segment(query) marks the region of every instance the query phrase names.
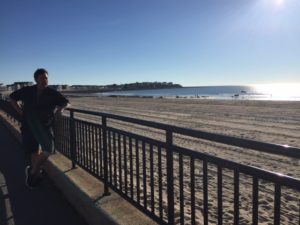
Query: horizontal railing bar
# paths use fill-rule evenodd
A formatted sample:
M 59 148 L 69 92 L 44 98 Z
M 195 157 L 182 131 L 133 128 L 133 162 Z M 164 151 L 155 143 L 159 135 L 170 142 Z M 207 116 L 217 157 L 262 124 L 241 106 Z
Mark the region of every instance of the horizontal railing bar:
M 185 128 L 175 126 L 156 122 L 139 119 L 123 116 L 112 114 L 97 112 L 78 109 L 70 108 L 66 110 L 77 112 L 84 113 L 91 115 L 104 116 L 111 119 L 114 119 L 146 126 L 163 130 L 169 130 L 175 133 L 188 136 L 207 140 L 229 145 L 265 152 L 289 157 L 298 158 L 300 159 L 300 149 L 295 147 L 275 144 L 268 143 L 246 139 L 218 134 Z
M 110 127 L 107 127 L 108 132 L 109 131 L 112 131 L 118 133 L 119 133 L 128 137 L 134 138 L 140 140 L 138 141 L 143 141 L 147 143 L 162 147 L 162 148 L 166 148 L 166 143 L 161 141 L 150 138 L 143 136 L 139 135 L 126 131 L 125 131 L 118 129 Z
M 87 125 L 96 126 L 101 127 L 102 125 L 98 123 L 87 121 L 75 118 L 73 120 L 78 123 L 81 123 Z M 69 118 L 69 117 L 64 116 L 64 117 Z
M 289 157 L 298 158 L 300 159 L 300 149 L 295 147 L 275 144 L 268 143 L 257 141 L 246 139 L 218 134 L 195 130 L 178 127 L 173 127 L 173 132 L 176 133 L 188 136 L 207 140 L 224 144 L 240 147 L 274 154 L 281 155 Z
M 262 179 L 281 184 L 281 185 L 292 188 L 298 190 L 300 190 L 300 179 L 299 179 L 278 173 L 265 170 L 261 168 L 256 167 L 242 164 L 228 160 L 224 159 L 205 153 L 200 152 L 196 152 L 192 150 L 177 146 L 173 146 L 173 151 L 186 156 L 189 156 L 193 158 L 198 159 L 227 168 L 229 169 L 238 171 L 238 172 L 257 177 L 260 179 Z

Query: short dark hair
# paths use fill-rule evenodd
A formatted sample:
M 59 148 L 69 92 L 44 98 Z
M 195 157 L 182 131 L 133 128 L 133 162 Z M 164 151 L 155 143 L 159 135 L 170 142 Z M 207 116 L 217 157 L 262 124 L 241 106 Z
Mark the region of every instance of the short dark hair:
M 43 68 L 40 68 L 36 70 L 34 74 L 34 79 L 36 80 L 38 77 L 39 76 L 46 73 L 47 75 L 48 73 L 48 71 L 47 70 Z

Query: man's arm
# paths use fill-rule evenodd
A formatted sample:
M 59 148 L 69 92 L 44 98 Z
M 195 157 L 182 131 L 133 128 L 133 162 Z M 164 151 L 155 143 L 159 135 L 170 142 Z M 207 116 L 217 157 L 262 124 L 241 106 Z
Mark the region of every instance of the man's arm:
M 9 101 L 13 108 L 21 115 L 23 114 L 23 110 L 22 109 L 17 101 L 11 98 L 9 98 Z
M 55 99 L 56 103 L 56 111 L 54 113 L 55 117 L 60 116 L 61 116 L 63 112 L 66 108 L 70 106 L 69 100 L 63 96 L 60 92 L 56 91 L 54 91 L 54 93 L 56 100 Z
M 63 112 L 66 108 L 70 106 L 69 102 L 68 104 L 67 102 L 66 104 L 62 106 L 58 106 L 56 109 L 55 114 L 55 116 L 61 116 Z
M 9 101 L 13 108 L 21 115 L 23 115 L 23 110 L 21 106 L 19 105 L 18 101 L 23 101 L 25 96 L 27 96 L 28 90 L 29 87 L 24 87 L 15 91 L 9 95 Z

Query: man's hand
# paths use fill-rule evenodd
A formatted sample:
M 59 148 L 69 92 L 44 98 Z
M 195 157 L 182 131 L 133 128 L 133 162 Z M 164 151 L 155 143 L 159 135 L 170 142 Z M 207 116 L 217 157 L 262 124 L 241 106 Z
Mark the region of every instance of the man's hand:
M 61 117 L 63 114 L 63 110 L 56 110 L 54 116 L 57 118 Z
M 63 106 L 57 107 L 57 108 L 54 114 L 55 117 L 61 117 L 63 115 L 63 111 L 68 107 L 71 105 L 69 103 Z
M 13 108 L 22 116 L 23 112 L 22 108 L 20 106 L 17 101 L 13 100 L 15 99 L 10 98 L 9 101 Z

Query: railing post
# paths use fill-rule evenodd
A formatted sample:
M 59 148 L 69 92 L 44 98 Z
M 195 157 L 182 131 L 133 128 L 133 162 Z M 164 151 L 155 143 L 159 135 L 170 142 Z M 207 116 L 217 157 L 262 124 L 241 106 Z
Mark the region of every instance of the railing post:
M 104 116 L 102 116 L 102 125 L 103 133 L 102 131 L 103 148 L 103 154 L 104 176 L 104 191 L 103 195 L 106 196 L 110 195 L 108 185 L 108 165 L 107 148 L 107 124 L 106 117 Z
M 75 169 L 76 167 L 76 144 L 75 129 L 74 112 L 73 110 L 70 110 L 70 122 L 69 126 L 70 132 L 70 150 L 72 162 L 72 169 Z
M 167 154 L 167 190 L 168 210 L 168 224 L 174 224 L 174 183 L 173 176 L 174 178 L 173 169 L 173 147 L 172 149 L 173 141 L 173 134 L 171 130 L 167 130 L 166 133 Z

